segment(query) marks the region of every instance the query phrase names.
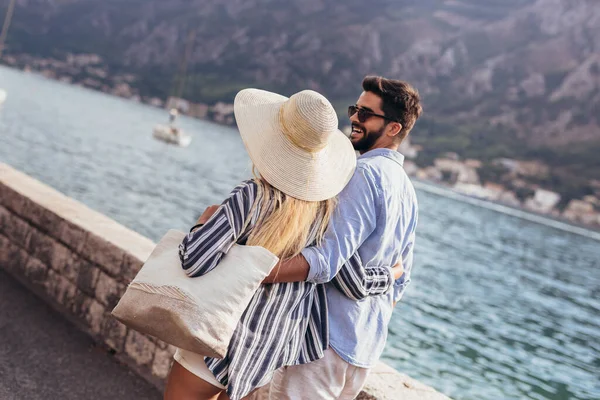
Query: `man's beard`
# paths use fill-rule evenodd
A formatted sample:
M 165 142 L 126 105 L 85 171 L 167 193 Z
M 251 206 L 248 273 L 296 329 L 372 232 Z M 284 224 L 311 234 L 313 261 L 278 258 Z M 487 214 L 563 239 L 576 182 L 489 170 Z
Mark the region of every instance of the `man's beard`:
M 364 127 L 358 124 L 354 123 L 351 126 L 360 128 L 364 133 L 363 137 L 357 141 L 352 143 L 355 150 L 363 153 L 370 150 L 374 146 L 376 142 L 383 134 L 385 129 L 385 125 L 379 130 L 375 132 L 371 131 L 367 131 Z

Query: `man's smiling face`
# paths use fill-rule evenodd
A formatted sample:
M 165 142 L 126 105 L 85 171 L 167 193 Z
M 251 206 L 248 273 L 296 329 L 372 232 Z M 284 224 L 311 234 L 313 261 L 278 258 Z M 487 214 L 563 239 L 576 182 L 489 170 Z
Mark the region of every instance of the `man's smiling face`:
M 383 135 L 388 121 L 380 117 L 371 116 L 364 122 L 359 121 L 357 113 L 349 117 L 352 125 L 352 131 L 350 137 L 352 143 L 355 150 L 364 153 L 373 148 L 378 141 Z M 356 106 L 360 109 L 364 109 L 375 114 L 384 115 L 381 105 L 382 101 L 379 96 L 371 92 L 363 92 L 357 101 Z

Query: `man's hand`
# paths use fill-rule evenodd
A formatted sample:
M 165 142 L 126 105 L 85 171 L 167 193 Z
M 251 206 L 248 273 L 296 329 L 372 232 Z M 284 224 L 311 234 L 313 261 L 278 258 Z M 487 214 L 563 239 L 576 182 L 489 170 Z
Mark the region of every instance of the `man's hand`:
M 394 280 L 397 280 L 404 274 L 404 270 L 401 262 L 399 262 L 392 267 L 392 270 L 394 274 Z
M 200 217 L 198 219 L 196 223 L 196 225 L 200 224 L 204 224 L 210 219 L 220 206 L 218 205 L 212 205 L 208 207 L 207 207 Z
M 290 259 L 284 260 L 277 263 L 268 276 L 263 280 L 262 284 L 278 283 L 301 282 L 306 280 L 310 269 L 308 263 L 304 257 L 300 254 Z
M 399 262 L 393 266 L 392 269 L 392 270 L 394 274 L 394 280 L 398 280 L 404 274 L 404 270 L 401 262 Z M 393 301 L 392 304 L 393 309 L 396 306 L 397 302 Z
M 269 274 L 262 282 L 262 284 L 268 284 L 275 283 L 277 277 L 279 273 L 281 266 L 281 262 L 278 262 L 273 268 Z

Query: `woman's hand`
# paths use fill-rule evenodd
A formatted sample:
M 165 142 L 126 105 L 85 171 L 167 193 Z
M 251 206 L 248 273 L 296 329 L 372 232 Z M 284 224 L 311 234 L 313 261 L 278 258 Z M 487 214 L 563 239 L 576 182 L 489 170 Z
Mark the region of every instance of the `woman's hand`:
M 397 280 L 404 274 L 404 270 L 401 262 L 399 262 L 392 267 L 392 270 L 394 274 L 394 280 Z

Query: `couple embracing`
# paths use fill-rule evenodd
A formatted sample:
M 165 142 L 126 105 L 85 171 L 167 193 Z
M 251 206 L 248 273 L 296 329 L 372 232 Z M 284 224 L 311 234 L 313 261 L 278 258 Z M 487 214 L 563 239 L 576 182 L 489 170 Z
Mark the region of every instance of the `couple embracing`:
M 255 178 L 239 184 L 220 206 L 209 207 L 180 245 L 181 266 L 192 279 L 219 267 L 219 262 L 234 244 L 263 246 L 281 260 L 254 295 L 238 324 L 225 358 L 219 359 L 201 356 L 184 350 L 177 350 L 165 393 L 166 400 L 247 399 L 299 400 L 308 399 L 354 399 L 383 351 L 393 307 L 402 296 L 410 280 L 418 209 L 415 191 L 403 168 L 403 156 L 396 151 L 422 112 L 418 92 L 406 82 L 367 76 L 362 83 L 363 93 L 347 111 L 353 127 L 350 139 L 339 131 L 336 113 L 327 99 L 314 91 L 302 91 L 288 98 L 269 92 L 253 89 L 242 90 L 236 97 L 234 107 L 239 130 L 254 167 Z

